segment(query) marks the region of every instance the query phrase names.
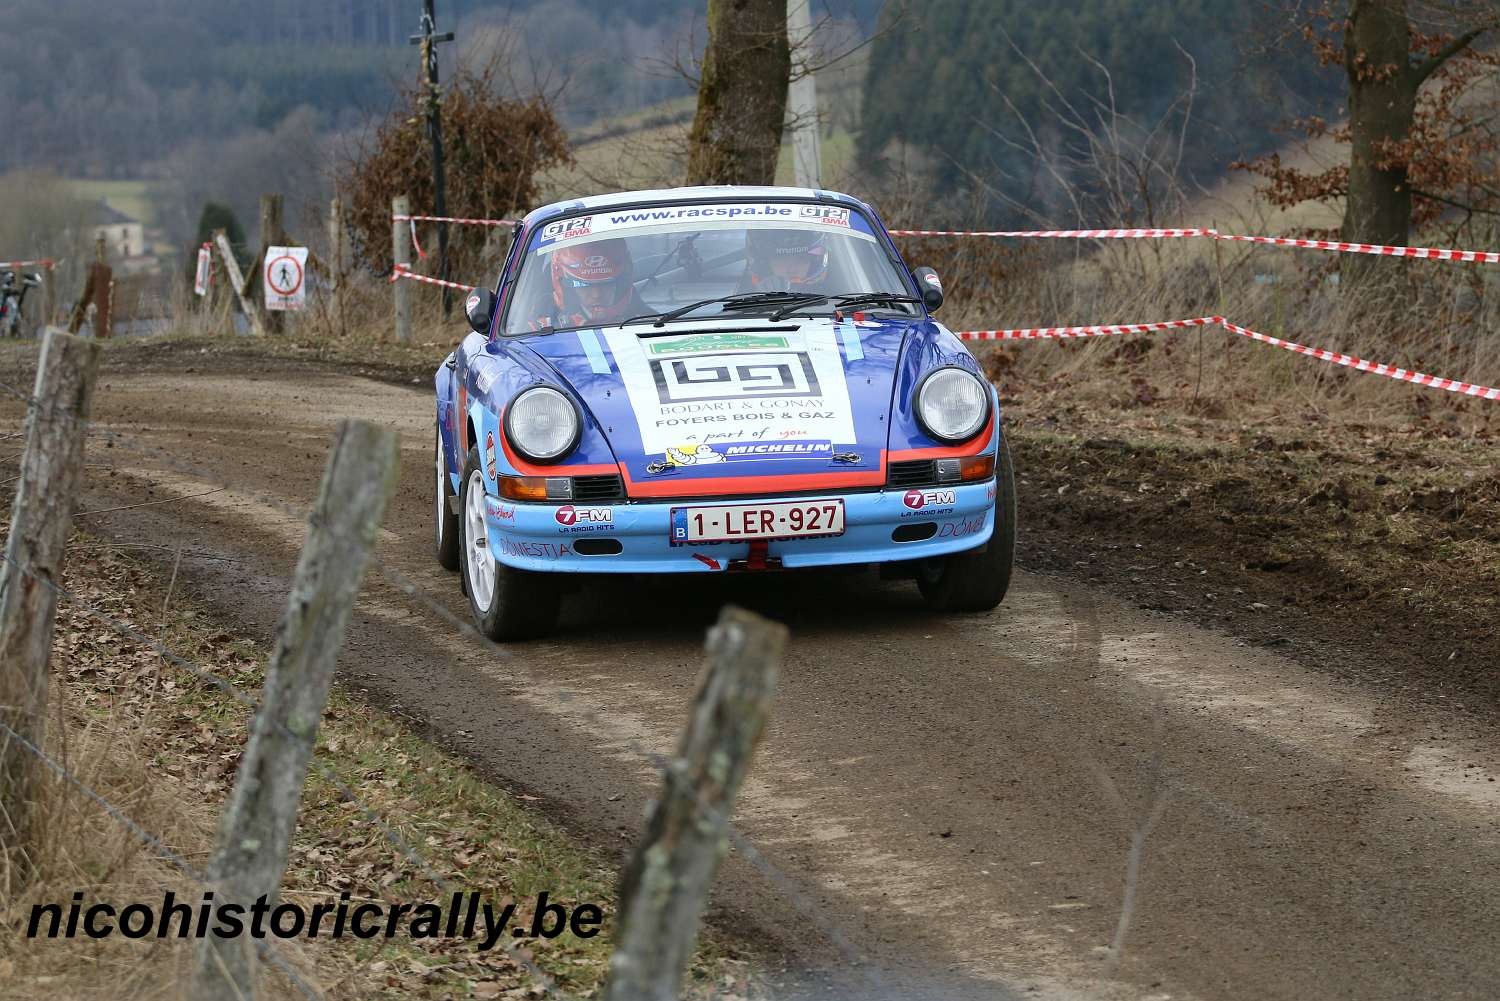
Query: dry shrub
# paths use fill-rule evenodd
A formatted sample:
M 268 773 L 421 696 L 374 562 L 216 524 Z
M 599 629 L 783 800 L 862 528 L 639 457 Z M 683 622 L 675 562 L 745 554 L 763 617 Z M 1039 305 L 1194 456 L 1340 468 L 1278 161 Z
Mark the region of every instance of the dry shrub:
M 476 71 L 461 68 L 446 87 L 441 100 L 448 214 L 465 217 L 504 218 L 531 206 L 536 200 L 539 173 L 573 160 L 567 138 L 546 97 L 511 98 L 498 94 L 495 65 Z M 377 273 L 388 273 L 392 263 L 390 241 L 392 198 L 408 195 L 414 214 L 432 214 L 434 203 L 431 145 L 426 126 L 425 98 L 420 88 L 407 89 L 397 107 L 343 166 L 338 179 L 339 190 L 347 193 L 347 220 L 355 261 Z M 450 226 L 450 274 L 462 275 L 475 266 L 494 237 L 491 227 Z

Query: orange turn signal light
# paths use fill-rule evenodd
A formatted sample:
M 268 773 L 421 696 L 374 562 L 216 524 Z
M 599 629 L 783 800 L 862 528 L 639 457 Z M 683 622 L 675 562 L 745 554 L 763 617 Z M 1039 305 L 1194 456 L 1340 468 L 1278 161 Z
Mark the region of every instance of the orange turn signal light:
M 966 457 L 961 459 L 961 470 L 960 477 L 961 481 L 971 481 L 986 480 L 994 476 L 995 457 L 992 453 L 978 456 Z
M 500 494 L 502 498 L 521 501 L 547 501 L 546 477 L 518 476 L 502 475 L 498 477 Z

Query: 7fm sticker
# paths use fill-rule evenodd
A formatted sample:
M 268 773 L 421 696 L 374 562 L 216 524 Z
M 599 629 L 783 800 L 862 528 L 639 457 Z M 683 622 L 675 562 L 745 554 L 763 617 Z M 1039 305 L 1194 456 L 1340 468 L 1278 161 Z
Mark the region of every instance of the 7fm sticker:
M 950 506 L 956 503 L 956 493 L 952 490 L 930 490 L 910 489 L 903 496 L 903 504 L 909 509 L 914 511 L 936 506 Z
M 560 506 L 553 515 L 563 531 L 578 532 L 605 530 L 613 526 L 613 509 L 608 507 L 598 508 L 570 505 Z
M 496 478 L 496 465 L 495 442 L 493 432 L 486 432 L 485 453 L 486 470 L 488 477 L 492 480 Z

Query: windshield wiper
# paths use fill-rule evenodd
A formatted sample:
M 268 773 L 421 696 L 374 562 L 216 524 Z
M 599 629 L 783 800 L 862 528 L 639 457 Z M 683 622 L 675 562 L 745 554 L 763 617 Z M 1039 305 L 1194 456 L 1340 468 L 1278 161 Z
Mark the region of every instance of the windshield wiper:
M 857 306 L 884 304 L 919 304 L 921 300 L 905 294 L 889 292 L 809 295 L 804 301 L 789 304 L 780 308 L 769 317 L 774 322 L 782 320 L 799 309 L 829 300 L 835 300 L 837 309 L 841 310 Z
M 653 320 L 653 326 L 659 328 L 701 307 L 718 303 L 723 305 L 723 311 L 742 311 L 760 307 L 773 306 L 784 308 L 809 304 L 827 297 L 820 294 L 783 292 L 782 291 L 745 293 L 716 297 L 699 301 L 665 312 L 638 315 L 622 321 L 620 327 L 644 320 Z

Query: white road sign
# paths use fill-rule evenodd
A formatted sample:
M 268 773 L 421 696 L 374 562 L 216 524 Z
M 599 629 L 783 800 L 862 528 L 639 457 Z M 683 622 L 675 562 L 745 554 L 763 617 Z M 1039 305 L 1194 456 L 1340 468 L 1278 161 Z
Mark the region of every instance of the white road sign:
M 265 305 L 267 310 L 302 310 L 305 305 L 305 274 L 308 251 L 306 247 L 281 247 L 273 246 L 267 248 L 263 269 L 263 284 L 265 292 Z
M 212 254 L 209 244 L 203 244 L 200 248 L 198 253 L 194 289 L 195 293 L 201 297 L 207 294 L 210 281 L 212 260 Z

